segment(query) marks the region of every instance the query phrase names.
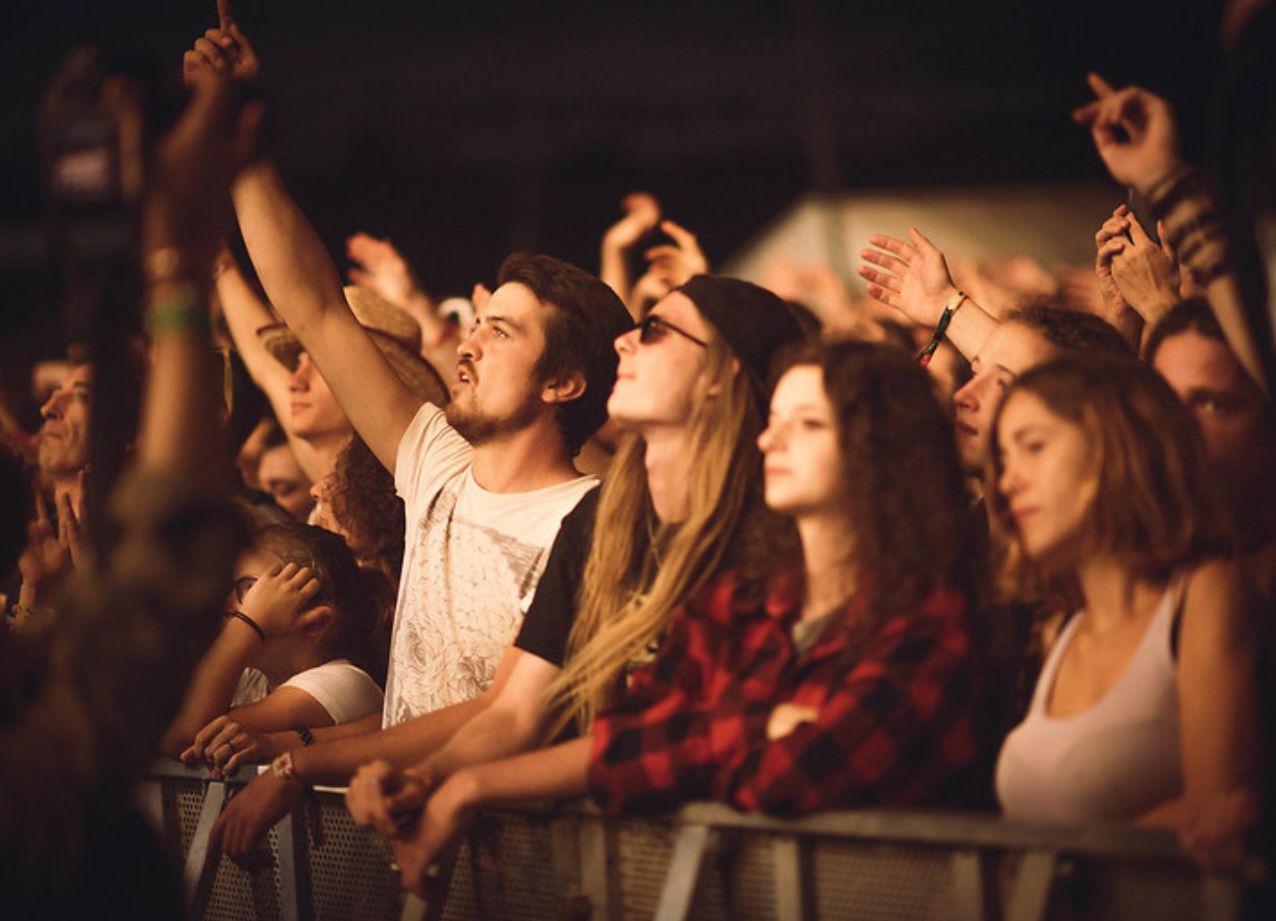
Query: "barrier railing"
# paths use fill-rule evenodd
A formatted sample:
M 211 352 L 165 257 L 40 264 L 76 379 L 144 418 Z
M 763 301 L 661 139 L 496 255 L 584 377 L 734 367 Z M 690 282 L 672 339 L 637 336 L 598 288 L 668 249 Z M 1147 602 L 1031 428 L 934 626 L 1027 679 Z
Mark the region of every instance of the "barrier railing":
M 826 813 L 791 821 L 741 814 L 717 804 L 692 803 L 673 815 L 649 819 L 604 817 L 585 802 L 484 811 L 478 815 L 453 856 L 440 888 L 447 895 L 428 905 L 402 895 L 389 848 L 380 836 L 352 825 L 339 790 L 319 790 L 316 816 L 299 811 L 270 832 L 271 867 L 253 873 L 208 857 L 208 832 L 228 797 L 256 774 L 247 767 L 226 781 L 210 781 L 205 773 L 165 760 L 156 762 L 141 791 L 141 803 L 175 858 L 180 859 L 192 919 L 510 919 L 754 919 L 797 921 L 825 918 L 995 921 L 1239 919 L 1243 888 L 1236 878 L 1204 875 L 1184 857 L 1169 833 L 1139 828 L 1042 826 L 974 815 L 904 811 L 865 811 Z

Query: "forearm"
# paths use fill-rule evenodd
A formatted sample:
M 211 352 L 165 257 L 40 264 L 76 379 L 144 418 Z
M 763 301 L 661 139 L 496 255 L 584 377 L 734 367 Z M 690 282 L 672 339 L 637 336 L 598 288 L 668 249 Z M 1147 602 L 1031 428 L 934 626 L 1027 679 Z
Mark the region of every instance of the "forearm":
M 162 753 L 175 758 L 189 745 L 197 733 L 211 720 L 227 711 L 231 703 L 239 680 L 254 648 L 260 641 L 248 626 L 237 620 L 231 620 L 223 628 L 222 632 L 196 668 L 180 709 L 161 740 L 160 749 Z
M 506 708 L 488 707 L 461 726 L 442 747 L 419 765 L 420 771 L 439 782 L 462 768 L 511 757 L 531 749 L 539 740 L 543 722 L 542 718 L 525 718 Z
M 1266 393 L 1267 385 L 1258 351 L 1248 324 L 1238 285 L 1228 260 L 1226 235 L 1210 195 L 1192 170 L 1182 169 L 1145 192 L 1156 214 L 1164 223 L 1167 238 L 1184 271 L 1189 271 L 1199 287 L 1203 289 L 1230 347 L 1251 377 Z
M 294 764 L 298 778 L 305 783 L 338 786 L 347 784 L 361 765 L 375 759 L 382 759 L 401 769 L 416 765 L 443 745 L 461 726 L 482 708 L 481 699 L 475 699 L 441 709 L 387 729 L 338 737 L 320 736 L 329 739 L 294 751 Z
M 243 237 L 254 266 L 271 303 L 302 341 L 310 326 L 336 306 L 345 307 L 341 278 L 322 241 L 287 190 L 273 162 L 265 160 L 243 171 L 232 186 L 232 196 Z
M 586 793 L 591 741 L 586 736 L 566 743 L 465 769 L 453 776 L 463 778 L 473 787 L 474 805 L 489 805 L 531 799 L 561 799 L 581 796 Z
M 958 351 L 968 360 L 973 360 L 991 332 L 997 327 L 998 321 L 975 302 L 967 297 L 953 314 L 946 332 L 946 337 Z

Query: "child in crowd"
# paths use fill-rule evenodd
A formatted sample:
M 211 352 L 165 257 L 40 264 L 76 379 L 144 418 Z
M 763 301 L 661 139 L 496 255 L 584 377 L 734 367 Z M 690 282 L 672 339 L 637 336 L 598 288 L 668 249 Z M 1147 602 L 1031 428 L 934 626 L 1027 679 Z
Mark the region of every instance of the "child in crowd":
M 993 424 L 996 443 L 987 478 L 995 527 L 1010 544 L 1005 569 L 1020 593 L 1033 591 L 1070 616 L 1047 631 L 1049 650 L 1027 717 L 1004 741 L 997 768 L 997 790 L 1009 816 L 1064 823 L 1131 822 L 1177 826 L 1190 850 L 1205 861 L 1234 859 L 1250 809 L 1239 808 L 1256 782 L 1257 755 L 1251 602 L 1238 564 L 1227 559 L 1233 548 L 1224 504 L 1212 489 L 1207 460 L 1187 414 L 1158 374 L 1133 361 L 1088 359 L 1052 363 L 1024 374 L 1010 389 Z
M 268 760 L 280 751 L 308 742 L 308 729 L 350 722 L 381 710 L 388 629 L 386 615 L 392 603 L 389 586 L 379 573 L 360 568 L 340 537 L 319 528 L 297 524 L 262 529 L 251 551 L 240 557 L 226 621 L 219 636 L 196 670 L 180 712 L 163 740 L 162 750 L 191 764 L 203 760 L 219 774 L 242 763 Z
M 641 813 L 711 796 L 745 809 L 791 814 L 857 805 L 969 805 L 982 798 L 976 768 L 988 744 L 976 725 L 981 686 L 981 650 L 989 637 L 979 618 L 977 579 L 970 552 L 972 523 L 953 438 L 928 375 L 902 349 L 876 344 L 811 342 L 798 351 L 775 388 L 768 425 L 757 441 L 764 458 L 767 505 L 794 520 L 800 537 L 802 561 L 759 593 L 757 581 L 740 572 L 721 573 L 675 620 L 654 664 L 632 675 L 626 694 L 594 722 L 589 775 L 590 791 L 607 811 Z

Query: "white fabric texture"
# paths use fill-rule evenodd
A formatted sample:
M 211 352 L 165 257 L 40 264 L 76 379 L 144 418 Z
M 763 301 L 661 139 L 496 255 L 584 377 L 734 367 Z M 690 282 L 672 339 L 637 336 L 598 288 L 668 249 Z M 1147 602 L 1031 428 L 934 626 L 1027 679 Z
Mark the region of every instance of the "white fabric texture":
M 397 451 L 395 485 L 405 504 L 405 551 L 391 644 L 383 722 L 385 726 L 478 696 L 490 683 L 502 653 L 514 639 L 533 596 L 561 520 L 598 480 L 590 475 L 533 492 L 501 494 L 486 491 L 474 481 L 471 470 L 472 448 L 446 421 L 441 410 L 427 402 L 408 427 Z
M 1043 666 L 1026 719 L 1005 739 L 997 764 L 996 787 L 1004 811 L 1009 817 L 1061 823 L 1128 822 L 1180 793 L 1183 785 L 1180 757 L 1178 692 L 1171 634 L 1181 594 L 1177 580 L 1167 590 L 1122 675 L 1102 699 L 1083 712 L 1065 717 L 1051 717 L 1045 712 L 1059 667 L 1085 613 L 1076 615 L 1061 631 Z
M 298 689 L 310 695 L 327 711 L 335 725 L 351 722 L 376 712 L 383 707 L 383 692 L 370 675 L 345 659 L 337 659 L 295 674 L 280 686 Z

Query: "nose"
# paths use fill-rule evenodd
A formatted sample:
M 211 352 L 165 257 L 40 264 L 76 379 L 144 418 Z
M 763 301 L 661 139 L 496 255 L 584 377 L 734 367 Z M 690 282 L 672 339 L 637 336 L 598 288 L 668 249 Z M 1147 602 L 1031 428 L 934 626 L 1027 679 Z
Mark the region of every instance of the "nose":
M 40 409 L 41 416 L 45 419 L 60 419 L 62 415 L 62 406 L 65 395 L 62 389 L 58 388 L 51 393 Z
M 289 381 L 289 392 L 304 392 L 309 390 L 312 368 L 307 357 L 303 354 L 299 358 L 298 363 Z
M 635 327 L 618 336 L 614 341 L 614 348 L 619 355 L 632 354 L 636 349 L 636 345 L 639 333 L 638 327 Z
M 982 375 L 976 374 L 965 384 L 953 394 L 953 401 L 956 408 L 972 411 L 979 410 L 979 392 L 982 382 Z
M 1002 468 L 997 480 L 998 491 L 1007 499 L 1012 499 L 1022 487 L 1022 477 L 1018 467 L 1011 461 L 1007 460 L 1002 462 Z
M 479 340 L 482 330 L 482 324 L 476 321 L 465 336 L 458 344 L 456 350 L 458 358 L 468 360 L 472 362 L 477 360 L 482 354 Z
M 780 450 L 783 446 L 783 439 L 786 432 L 785 426 L 772 420 L 759 434 L 757 438 L 757 444 L 760 451 L 765 454 L 776 450 Z

